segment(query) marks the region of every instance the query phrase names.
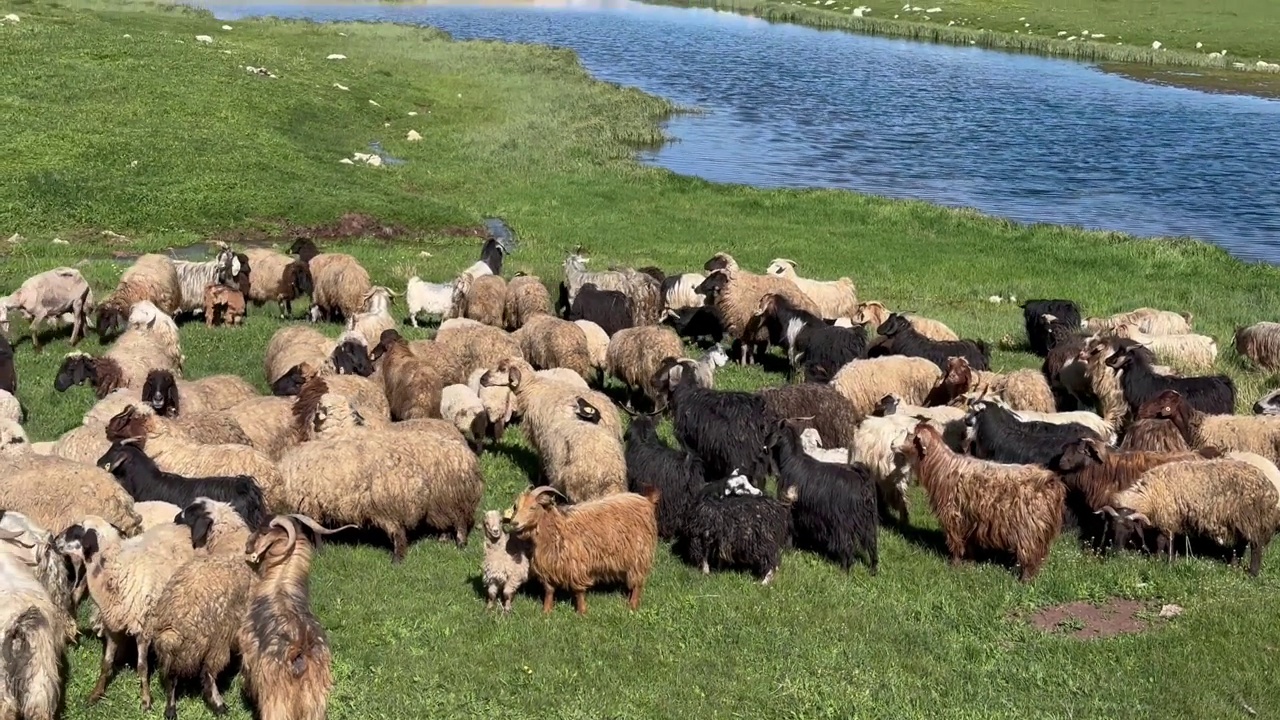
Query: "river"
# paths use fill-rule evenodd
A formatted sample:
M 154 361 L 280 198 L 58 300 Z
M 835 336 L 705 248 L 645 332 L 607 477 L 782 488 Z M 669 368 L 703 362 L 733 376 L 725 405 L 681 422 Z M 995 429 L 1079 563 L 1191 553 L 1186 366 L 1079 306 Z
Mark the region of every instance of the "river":
M 1072 61 L 816 30 L 710 10 L 647 5 L 625 0 L 468 4 L 200 3 L 224 19 L 261 15 L 322 21 L 383 20 L 433 25 L 459 38 L 542 43 L 573 48 L 596 78 L 632 86 L 706 112 L 672 118 L 667 130 L 677 141 L 640 154 L 641 161 L 709 180 L 772 187 L 825 187 L 967 207 L 1022 222 L 1070 224 L 1147 236 L 1189 236 L 1216 244 L 1243 259 L 1280 263 L 1280 102 L 1249 96 L 1214 94 L 1142 83 Z

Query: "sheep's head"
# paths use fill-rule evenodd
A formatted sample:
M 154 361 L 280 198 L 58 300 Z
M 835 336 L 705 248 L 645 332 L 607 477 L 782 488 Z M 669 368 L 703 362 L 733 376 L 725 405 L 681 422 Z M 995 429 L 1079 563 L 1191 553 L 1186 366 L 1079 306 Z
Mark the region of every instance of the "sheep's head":
M 91 515 L 83 519 L 80 523 L 69 526 L 54 539 L 54 547 L 69 558 L 78 566 L 91 563 L 98 554 L 104 542 L 119 541 L 121 537 L 120 531 L 103 518 Z
M 1108 516 L 1112 525 L 1113 535 L 1113 548 L 1122 549 L 1128 545 L 1129 539 L 1135 535 L 1141 538 L 1147 528 L 1154 525 L 1146 515 L 1131 508 L 1122 507 L 1117 510 L 1108 504 L 1095 513 Z
M 136 303 L 131 307 L 128 318 L 128 326 L 143 329 L 150 329 L 154 327 L 159 320 L 161 315 L 166 315 L 155 305 L 150 301 L 144 300 Z
M 296 298 L 302 295 L 311 295 L 314 289 L 313 278 L 307 262 L 300 260 L 296 260 L 285 267 L 282 277 L 282 286 L 292 290 L 291 294 Z
M 377 345 L 368 353 L 375 362 L 394 347 L 407 347 L 407 341 L 401 336 L 399 332 L 393 329 L 387 329 L 382 332 L 380 336 Z
M 502 525 L 503 521 L 502 514 L 496 510 L 489 510 L 484 513 L 482 526 L 485 537 L 491 542 L 497 542 L 503 537 L 503 530 Z
M 852 322 L 857 325 L 870 325 L 877 328 L 887 320 L 890 314 L 885 305 L 878 301 L 871 301 L 858 304 Z
M 19 457 L 30 453 L 31 449 L 28 437 L 24 429 L 17 422 L 7 419 L 0 419 L 0 457 Z
M 148 374 L 141 393 L 141 400 L 152 408 L 157 415 L 168 417 L 177 417 L 180 412 L 180 397 L 178 388 L 172 372 L 165 370 L 152 370 Z
M 735 468 L 730 477 L 724 481 L 723 492 L 723 496 L 758 496 L 762 495 L 762 491 L 753 484 L 749 478 L 741 474 L 739 469 Z
M 1094 465 L 1104 465 L 1108 449 L 1101 441 L 1093 438 L 1082 438 L 1064 446 L 1061 454 L 1054 463 L 1054 469 L 1058 472 L 1063 474 L 1080 472 Z
M 272 396 L 285 397 L 298 395 L 304 385 L 319 374 L 310 363 L 304 362 L 291 368 L 271 384 Z
M 288 249 L 288 254 L 297 256 L 300 261 L 308 262 L 319 254 L 318 248 L 311 239 L 303 237 L 297 237 Z
M 792 260 L 779 258 L 772 261 L 766 270 L 766 274 L 784 277 L 794 277 L 799 264 Z
M 368 377 L 374 373 L 373 362 L 369 350 L 363 339 L 356 335 L 350 333 L 343 336 L 332 352 L 331 357 L 336 374 L 357 375 L 364 377 Z M 392 332 L 396 332 L 392 330 L 383 332 Z
M 389 288 L 384 286 L 373 286 L 363 297 L 363 312 L 368 313 L 386 313 L 391 305 L 394 305 L 394 299 L 399 295 Z
M 174 524 L 186 525 L 190 529 L 193 549 L 200 549 L 206 545 L 214 525 L 214 514 L 211 506 L 214 501 L 206 497 L 200 497 L 182 509 L 174 518 Z
M 730 279 L 729 274 L 723 270 L 717 270 L 710 273 L 694 290 L 695 293 L 703 297 L 705 304 L 709 305 L 713 304 L 716 297 L 728 286 Z
M 96 319 L 94 326 L 101 340 L 108 340 L 124 332 L 128 325 L 128 311 L 112 303 L 103 303 L 97 308 Z
M 871 413 L 872 415 L 881 417 L 893 415 L 897 413 L 900 402 L 900 398 L 893 394 L 888 394 L 881 398 Z
M 886 320 L 877 327 L 877 333 L 886 337 L 892 337 L 898 334 L 911 329 L 911 323 L 905 315 L 898 313 L 892 313 Z
M 1130 366 L 1134 361 L 1134 354 L 1131 349 L 1126 348 L 1124 349 L 1118 349 L 1104 361 L 1106 366 L 1114 370 L 1122 370 Z
M 717 368 L 724 367 L 728 362 L 729 358 L 727 353 L 721 345 L 717 344 L 707 351 L 706 357 L 710 362 L 712 366 Z
M 727 253 L 720 252 L 716 254 L 704 264 L 704 270 L 711 274 L 717 271 L 728 271 L 730 272 L 738 270 L 738 265 L 733 257 Z
M 72 352 L 65 357 L 55 378 L 54 388 L 59 392 L 64 392 L 72 386 L 83 384 L 87 382 L 92 385 L 97 382 L 96 359 L 82 352 Z
M 557 496 L 567 500 L 563 494 L 548 485 L 523 491 L 516 499 L 510 512 L 510 523 L 513 530 L 519 536 L 526 537 L 535 531 L 536 527 L 546 514 L 558 512 L 555 508 Z
M 1280 415 L 1280 390 L 1273 390 L 1258 400 L 1253 407 L 1253 413 L 1257 415 Z
M 154 428 L 154 420 L 149 406 L 129 405 L 109 421 L 106 428 L 106 438 L 112 442 L 125 440 L 133 438 L 146 438 Z
M 1138 327 L 1139 326 L 1129 323 L 1120 323 L 1112 330 L 1112 334 L 1117 337 L 1136 340 L 1143 336 Z

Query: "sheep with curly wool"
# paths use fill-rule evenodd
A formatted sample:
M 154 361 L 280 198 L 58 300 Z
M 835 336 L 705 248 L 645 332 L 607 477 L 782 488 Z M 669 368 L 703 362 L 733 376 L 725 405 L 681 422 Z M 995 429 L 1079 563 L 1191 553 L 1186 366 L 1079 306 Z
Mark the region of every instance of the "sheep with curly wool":
M 165 352 L 171 364 L 181 369 L 185 361 L 185 356 L 182 352 L 178 328 L 173 318 L 155 306 L 152 302 L 144 300 L 133 305 L 128 316 L 128 327 L 149 337 Z
M 634 407 L 636 399 L 641 396 L 656 404 L 661 396 L 653 384 L 654 377 L 665 359 L 683 357 L 685 348 L 679 337 L 669 328 L 655 325 L 623 329 L 611 336 L 606 357 L 608 374 L 620 380 L 628 391 L 627 405 Z
M 537 369 L 565 368 L 574 371 L 587 381 L 593 375 L 589 345 L 585 332 L 575 323 L 546 314 L 540 314 L 526 319 L 521 328 L 512 333 L 512 337 L 519 343 L 524 358 Z
M 129 313 L 134 305 L 145 300 L 150 301 L 163 313 L 172 316 L 179 311 L 183 301 L 182 290 L 174 262 L 167 257 L 155 254 L 144 254 L 138 258 L 132 266 L 125 270 L 114 291 L 97 305 L 95 329 L 104 341 L 127 330 Z
M 1280 367 L 1280 323 L 1270 322 L 1260 322 L 1249 326 L 1236 328 L 1234 338 L 1236 351 L 1241 356 L 1248 359 L 1260 368 L 1266 370 L 1275 370 Z
M 502 514 L 495 509 L 484 513 L 482 524 L 485 540 L 481 579 L 485 587 L 487 596 L 486 609 L 493 609 L 500 601 L 503 614 L 510 613 L 513 596 L 529 578 L 529 558 L 532 548 L 531 543 L 508 532 L 503 526 Z
M 538 277 L 517 273 L 506 286 L 504 302 L 504 325 L 509 332 L 519 330 L 527 322 L 536 316 L 553 314 L 550 294 L 546 287 Z
M 442 388 L 440 411 L 441 417 L 451 423 L 468 441 L 477 453 L 483 448 L 483 442 L 488 433 L 488 412 L 478 394 L 464 384 L 452 384 Z
M 798 265 L 795 261 L 779 258 L 772 261 L 767 268 L 765 274 L 785 278 L 792 281 L 818 308 L 818 316 L 824 319 L 834 319 L 853 316 L 857 311 L 856 287 L 850 278 L 844 277 L 831 281 L 821 281 L 801 277 L 795 272 Z
M 515 357 L 524 358 L 519 342 L 501 328 L 487 325 L 468 319 L 453 318 L 442 323 L 437 332 L 432 347 L 432 353 L 441 355 L 453 370 L 450 382 L 462 382 L 478 368 L 490 369 L 506 358 Z M 411 344 L 414 348 L 427 347 L 419 341 Z
M 249 445 L 273 460 L 278 460 L 286 448 L 297 443 L 294 433 L 291 410 L 294 404 L 294 398 L 266 396 L 257 396 L 244 400 L 223 412 L 232 418 L 249 440 Z
M 1013 409 L 1049 413 L 1056 412 L 1057 408 L 1053 393 L 1043 374 L 1033 370 L 1018 370 L 1005 374 L 974 370 L 964 357 L 949 357 L 942 378 L 925 399 L 925 405 L 930 406 L 950 404 L 968 394 L 993 395 L 1001 398 Z
M 803 421 L 797 421 L 804 427 L 813 427 L 818 431 L 823 448 L 846 448 L 850 446 L 859 418 L 853 403 L 831 386 L 817 383 L 804 383 L 764 389 L 759 392 L 774 417 L 795 419 L 807 418 Z
M 316 378 L 322 377 L 333 391 L 350 398 L 364 417 L 371 421 L 390 420 L 390 409 L 381 377 L 366 377 L 356 374 L 323 374 L 321 370 L 305 362 L 293 368 L 270 386 L 275 397 L 288 397 L 297 396 L 305 384 Z
M 241 289 L 253 304 L 260 307 L 269 301 L 276 302 L 281 319 L 292 318 L 292 302 L 313 293 L 314 285 L 309 265 L 305 262 L 266 248 L 247 248 L 244 253 L 251 271 L 249 287 Z
M 0 508 L 20 512 L 53 534 L 59 533 L 88 515 L 101 515 L 126 535 L 135 534 L 140 526 L 140 519 L 133 507 L 133 500 L 115 481 L 109 473 L 94 465 L 67 460 L 54 456 L 40 456 L 31 454 L 19 464 L 6 467 L 5 480 L 0 485 Z
M 173 523 L 177 515 L 181 512 L 182 508 L 166 501 L 135 501 L 134 508 L 141 520 L 141 532 L 159 526 Z
M 345 332 L 335 340 L 325 336 L 313 328 L 303 325 L 293 325 L 280 328 L 274 333 L 268 343 L 264 356 L 264 375 L 269 385 L 273 384 L 299 365 L 307 363 L 324 375 L 339 374 L 355 374 L 367 377 L 373 374 L 372 362 L 369 356 L 369 346 L 362 335 L 352 332 Z
M 313 241 L 300 237 L 290 247 L 288 252 L 306 263 L 311 274 L 313 287 L 312 304 L 309 313 L 312 322 L 322 319 L 333 320 L 339 316 L 345 320 L 358 314 L 363 306 L 365 297 L 372 286 L 367 270 L 351 255 L 338 253 L 320 253 Z
M 390 309 L 399 295 L 386 286 L 373 286 L 364 297 L 364 303 L 360 313 L 347 319 L 346 330 L 363 338 L 367 347 L 374 347 L 384 331 L 398 327 L 398 322 L 390 315 Z
M 864 417 L 872 412 L 883 397 L 890 394 L 896 395 L 902 402 L 915 405 L 923 405 L 931 389 L 936 385 L 942 374 L 937 365 L 928 359 L 906 356 L 887 356 L 878 358 L 854 360 L 845 365 L 832 380 L 830 384 L 853 403 L 859 417 Z
M 1280 462 L 1280 416 L 1208 414 L 1195 409 L 1178 391 L 1165 390 L 1140 407 L 1136 416 L 1140 419 L 1153 419 L 1170 420 L 1190 446 L 1194 448 L 1215 447 L 1223 451 L 1251 452 L 1262 456 L 1274 462 Z
M 3 550 L 20 541 L 21 533 L 3 529 L 0 533 L 0 638 L 4 639 L 6 653 L 0 665 L 0 714 L 7 718 L 24 718 L 28 720 L 54 720 L 61 704 L 66 647 L 77 635 L 75 620 L 53 599 L 56 594 L 46 583 L 39 566 L 33 568 L 15 554 Z M 40 557 L 61 563 L 62 557 L 45 541 L 34 543 L 34 550 Z
M 59 267 L 35 275 L 25 280 L 17 290 L 6 296 L 0 298 L 0 332 L 7 335 L 10 329 L 8 315 L 10 311 L 17 310 L 29 323 L 29 331 L 34 352 L 41 352 L 38 331 L 40 326 L 49 323 L 72 324 L 70 343 L 74 347 L 85 336 L 88 319 L 94 308 L 93 292 L 78 269 L 67 267 Z
M 571 309 L 581 289 L 589 284 L 602 291 L 619 291 L 628 299 L 631 308 L 630 327 L 657 324 L 662 308 L 662 290 L 660 282 L 651 276 L 629 268 L 591 272 L 586 269 L 587 259 L 580 251 L 568 255 L 564 262 L 565 283 L 567 290 L 567 299 Z M 599 322 L 596 318 L 579 316 L 575 314 L 568 319 L 590 319 Z M 612 336 L 614 330 L 601 323 Z
M 463 273 L 454 280 L 453 302 L 451 312 L 451 317 L 470 319 L 500 329 L 504 327 L 504 314 L 506 295 L 506 281 L 501 277 L 493 274 L 477 276 Z
M 792 509 L 788 504 L 766 495 L 754 487 L 745 476 L 736 475 L 726 480 L 712 483 L 704 483 L 696 489 L 687 514 L 687 520 L 680 533 L 686 549 L 684 556 L 689 564 L 700 569 L 703 574 L 710 574 L 712 567 L 749 569 L 764 586 L 771 583 L 781 563 L 783 549 L 790 545 L 792 530 Z
M 1192 332 L 1191 322 L 1193 317 L 1190 313 L 1178 313 L 1143 307 L 1135 310 L 1106 317 L 1095 317 L 1085 318 L 1081 323 L 1082 327 L 1092 333 L 1111 333 L 1121 324 L 1135 324 L 1140 332 L 1152 335 L 1169 335 L 1188 334 Z
M 1135 324 L 1123 323 L 1113 329 L 1114 336 L 1131 340 L 1151 350 L 1159 362 L 1180 367 L 1194 369 L 1207 369 L 1212 367 L 1217 357 L 1218 347 L 1216 342 L 1212 337 L 1196 334 L 1154 335 L 1141 332 Z
M 441 390 L 453 379 L 446 368 L 413 352 L 408 343 L 396 330 L 386 330 L 372 353 L 384 383 L 392 420 L 406 420 L 420 418 L 441 418 Z
M 257 395 L 255 388 L 244 379 L 236 375 L 216 375 L 194 380 L 180 380 L 169 370 L 160 369 L 149 371 L 141 390 L 141 401 L 149 405 L 156 414 L 171 418 L 190 413 L 198 413 L 225 410 L 247 399 Z
M 532 544 L 530 571 L 544 587 L 543 613 L 552 612 L 557 588 L 568 589 L 574 596 L 575 610 L 581 615 L 586 613 L 586 591 L 596 584 L 614 582 L 622 583 L 629 592 L 628 605 L 632 611 L 638 610 L 643 590 L 651 570 L 658 541 L 655 513 L 656 493 L 651 491 L 648 497 L 626 492 L 579 503 L 563 508 L 556 506 L 553 488 L 544 486 L 521 492 L 510 511 L 510 522 L 514 533 Z

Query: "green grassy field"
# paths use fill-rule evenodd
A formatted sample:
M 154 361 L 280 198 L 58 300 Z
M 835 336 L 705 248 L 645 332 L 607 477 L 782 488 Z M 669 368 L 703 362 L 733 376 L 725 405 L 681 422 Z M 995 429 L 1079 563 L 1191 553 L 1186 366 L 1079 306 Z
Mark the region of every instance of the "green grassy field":
M 1063 227 L 1021 226 L 968 212 L 831 191 L 762 191 L 683 178 L 635 164 L 632 149 L 660 138 L 657 122 L 671 109 L 659 100 L 590 80 L 570 53 L 546 48 L 451 42 L 437 33 L 400 27 L 251 22 L 223 23 L 201 13 L 147 9 L 82 10 L 19 2 L 20 24 L 0 26 L 0 127 L 5 182 L 0 183 L 0 240 L 18 232 L 26 239 L 1 246 L 0 287 L 11 289 L 30 274 L 61 264 L 78 265 L 104 295 L 125 266 L 112 253 L 158 250 L 259 229 L 281 237 L 283 224 L 330 224 L 349 211 L 367 213 L 408 229 L 401 239 L 344 242 L 379 282 L 399 287 L 411 273 L 442 281 L 476 258 L 480 244 L 454 231 L 494 214 L 508 218 L 523 240 L 509 266 L 556 278 L 564 249 L 584 243 L 601 264 L 613 262 L 692 270 L 719 249 L 758 269 L 777 256 L 796 258 L 810 274 L 855 277 L 861 296 L 940 318 L 966 337 L 1021 338 L 1021 312 L 988 296 L 1075 297 L 1090 314 L 1150 305 L 1195 312 L 1198 328 L 1228 345 L 1233 326 L 1267 318 L 1280 299 L 1280 272 L 1241 264 L 1216 248 L 1187 241 L 1145 241 Z M 478 536 L 464 552 L 428 540 L 413 546 L 404 565 L 393 568 L 383 548 L 330 545 L 313 566 L 313 603 L 335 646 L 332 719 L 510 716 L 524 718 L 956 718 L 1273 717 L 1280 712 L 1280 629 L 1272 609 L 1280 583 L 1280 550 L 1270 552 L 1260 579 L 1202 558 L 1167 566 L 1138 556 L 1096 560 L 1062 539 L 1036 583 L 1022 587 L 1000 566 L 951 569 L 936 551 L 936 524 L 914 490 L 916 535 L 882 531 L 880 574 L 844 573 L 808 554 L 789 553 L 772 588 L 733 573 L 703 577 L 662 550 L 639 614 L 627 613 L 620 595 L 592 593 L 588 618 L 575 617 L 566 600 L 546 619 L 532 597 L 519 597 L 512 618 L 485 616 L 475 585 L 482 550 Z M 1032 629 L 1021 617 L 1046 605 L 1117 597 L 1184 606 L 1183 615 L 1142 634 L 1085 642 Z M 60 339 L 37 357 L 21 342 L 18 365 L 32 439 L 49 439 L 75 425 L 93 400 L 85 387 L 58 395 L 51 383 L 67 343 Z M 241 329 L 183 328 L 189 377 L 235 371 L 261 384 L 261 355 L 278 323 L 260 311 Z M 99 707 L 86 707 L 100 646 L 88 638 L 72 654 L 65 717 L 75 720 L 137 717 L 136 681 L 123 670 Z M 504 507 L 529 479 L 518 431 L 501 448 L 483 454 L 487 508 Z M 1225 350 L 1219 366 L 1238 380 L 1242 409 L 1271 384 Z M 373 139 L 406 164 L 382 169 L 339 164 Z M 718 379 L 727 388 L 753 388 L 781 382 L 751 369 L 727 368 Z M 994 359 L 999 370 L 1037 364 L 1028 354 L 1001 350 Z M 207 717 L 197 697 L 181 703 L 181 717 Z M 233 691 L 232 718 L 250 717 Z M 279 78 L 251 75 L 245 66 L 266 67 Z M 425 136 L 418 144 L 403 141 L 410 128 Z M 112 242 L 104 229 L 131 239 Z

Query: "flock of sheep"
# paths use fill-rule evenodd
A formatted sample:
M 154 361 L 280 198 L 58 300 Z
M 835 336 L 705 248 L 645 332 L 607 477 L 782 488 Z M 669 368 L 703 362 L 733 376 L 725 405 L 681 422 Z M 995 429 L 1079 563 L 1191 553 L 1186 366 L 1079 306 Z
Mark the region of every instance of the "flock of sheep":
M 0 343 L 0 647 L 0 717 L 53 718 L 62 691 L 62 653 L 77 634 L 76 609 L 88 593 L 105 654 L 90 701 L 103 697 L 126 639 L 135 640 L 143 709 L 151 707 L 150 656 L 156 658 L 171 720 L 180 680 L 199 680 L 210 708 L 225 710 L 216 677 L 237 654 L 249 696 L 263 720 L 323 718 L 331 682 L 329 645 L 306 596 L 312 547 L 334 525 L 377 528 L 390 540 L 393 562 L 404 559 L 411 533 L 426 530 L 466 546 L 485 488 L 476 458 L 517 420 L 539 457 L 540 475 L 506 512 L 483 512 L 487 601 L 506 610 L 525 581 L 538 580 L 549 613 L 557 590 L 568 590 L 581 613 L 593 585 L 619 582 L 637 609 L 660 538 L 700 571 L 738 567 L 769 583 L 792 545 L 876 573 L 880 524 L 910 522 L 906 491 L 913 478 L 924 489 L 954 563 L 992 552 L 1011 557 L 1025 582 L 1040 570 L 1065 523 L 1078 526 L 1082 543 L 1174 553 L 1177 539 L 1208 539 L 1233 554 L 1248 546 L 1252 575 L 1280 520 L 1280 402 L 1269 394 L 1250 416 L 1234 415 L 1235 387 L 1228 377 L 1184 374 L 1213 365 L 1216 343 L 1191 331 L 1191 316 L 1145 308 L 1112 317 L 1088 318 L 1069 300 L 1031 300 L 1022 306 L 1030 349 L 1045 359 L 1041 371 L 992 372 L 986 342 L 960 338 L 941 322 L 857 300 L 851 280 L 808 280 L 785 258 L 754 274 L 720 252 L 699 273 L 667 274 L 656 268 L 592 269 L 581 251 L 568 255 L 556 298 L 539 277 L 501 275 L 512 240 L 494 238 L 451 284 L 411 279 L 404 294 L 411 325 L 428 315 L 441 320 L 433 339 L 409 341 L 390 311 L 399 293 L 374 284 L 356 259 L 299 238 L 286 253 L 225 247 L 208 263 L 144 254 L 100 303 L 78 270 L 62 267 L 33 276 L 0 302 L 0 328 L 8 336 L 10 312 L 30 320 L 33 352 L 40 324 L 71 324 L 73 345 L 92 327 L 111 347 L 97 357 L 75 351 L 64 358 L 54 387 L 91 386 L 98 400 L 79 425 L 52 442 L 30 443 L 23 429 L 12 346 Z M 276 302 L 284 319 L 307 296 L 311 322 L 342 319 L 346 330 L 334 340 L 307 324 L 285 325 L 272 336 L 263 359 L 270 397 L 233 374 L 187 380 L 177 317 L 203 313 L 207 324 L 241 322 L 248 306 Z M 804 377 L 757 393 L 716 390 L 714 373 L 731 358 Z M 1263 323 L 1237 332 L 1237 350 L 1263 368 L 1280 367 L 1280 324 Z M 663 442 L 657 428 L 668 414 L 679 445 Z M 618 402 L 604 391 L 610 376 L 626 390 Z

